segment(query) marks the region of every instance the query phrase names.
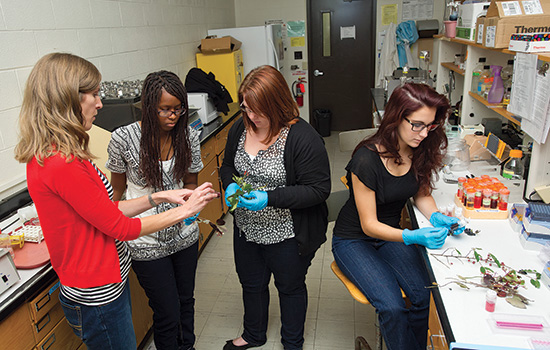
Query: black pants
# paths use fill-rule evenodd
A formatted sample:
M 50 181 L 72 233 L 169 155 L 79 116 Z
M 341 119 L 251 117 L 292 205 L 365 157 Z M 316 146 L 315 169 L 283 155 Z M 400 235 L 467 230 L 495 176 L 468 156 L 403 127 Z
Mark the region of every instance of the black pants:
M 132 265 L 140 283 L 149 299 L 149 304 L 153 312 L 153 327 L 155 347 L 159 350 L 193 349 L 195 340 L 194 329 L 194 292 L 198 253 L 198 241 L 191 246 L 167 257 L 151 261 L 132 261 Z
M 297 241 L 293 238 L 279 243 L 268 245 L 262 245 L 246 241 L 244 234 L 243 235 L 235 225 L 234 234 L 234 251 L 236 268 L 243 291 L 244 311 L 244 330 L 242 338 L 249 343 L 260 345 L 266 342 L 266 334 L 268 322 L 269 296 L 268 287 L 272 273 L 279 296 L 282 326 L 281 331 L 282 343 L 285 350 L 297 350 L 302 349 L 308 297 L 305 281 L 307 272 L 315 253 L 305 256 L 299 255 Z

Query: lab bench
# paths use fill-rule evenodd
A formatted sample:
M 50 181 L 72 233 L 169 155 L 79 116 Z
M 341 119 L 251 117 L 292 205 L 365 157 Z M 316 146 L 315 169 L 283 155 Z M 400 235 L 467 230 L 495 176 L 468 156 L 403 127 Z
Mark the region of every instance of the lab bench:
M 440 285 L 432 289 L 433 302 L 437 310 L 431 310 L 430 329 L 430 339 L 434 349 L 448 349 L 452 342 L 460 343 L 491 346 L 500 346 L 521 349 L 530 349 L 529 337 L 548 337 L 549 332 L 519 331 L 515 330 L 501 331 L 494 326 L 493 316 L 501 314 L 543 316 L 548 320 L 550 316 L 550 290 L 541 284 L 539 290 L 530 284 L 526 276 L 526 289 L 521 288 L 520 294 L 532 300 L 525 310 L 511 306 L 504 298 L 497 298 L 495 313 L 485 311 L 485 300 L 486 288 L 471 286 L 468 291 L 454 283 L 448 284 L 452 279 L 457 280 L 459 275 L 464 277 L 481 276 L 479 263 L 458 261 L 459 259 L 434 256 L 434 254 L 449 253 L 458 251 L 465 255 L 473 248 L 478 249 L 478 253 L 484 257 L 490 253 L 515 270 L 532 269 L 542 273 L 545 264 L 538 258 L 538 251 L 526 250 L 520 241 L 520 234 L 514 231 L 507 219 L 484 220 L 480 219 L 469 219 L 468 227 L 480 233 L 474 236 L 469 236 L 464 233 L 457 236 L 448 237 L 443 247 L 435 250 L 423 249 L 426 265 L 431 281 Z M 522 203 L 524 181 L 502 179 L 497 171 L 498 168 L 485 162 L 472 162 L 467 173 L 472 173 L 478 176 L 485 174 L 499 178 L 511 191 L 509 203 Z M 457 190 L 457 185 L 446 183 L 441 179 L 437 181 L 433 196 L 439 207 L 453 203 Z M 413 227 L 430 227 L 429 221 L 416 207 L 409 205 L 409 210 Z M 472 281 L 480 282 L 480 278 Z M 463 176 L 466 172 L 457 174 Z M 468 348 L 477 349 L 473 346 Z

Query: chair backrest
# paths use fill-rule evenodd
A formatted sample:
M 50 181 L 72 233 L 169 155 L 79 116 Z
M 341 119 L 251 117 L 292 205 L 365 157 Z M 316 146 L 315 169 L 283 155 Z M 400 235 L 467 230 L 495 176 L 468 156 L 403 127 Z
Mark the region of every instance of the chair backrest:
M 349 190 L 339 190 L 341 191 L 332 192 L 329 196 L 327 200 L 328 212 L 328 221 L 330 222 L 336 220 L 340 211 L 340 210 L 345 203 L 349 197 Z

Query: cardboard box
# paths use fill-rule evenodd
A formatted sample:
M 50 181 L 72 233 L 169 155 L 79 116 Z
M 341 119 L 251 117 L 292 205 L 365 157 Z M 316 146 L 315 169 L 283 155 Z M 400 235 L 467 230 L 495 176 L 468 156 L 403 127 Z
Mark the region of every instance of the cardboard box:
M 472 41 L 476 41 L 476 34 L 477 28 L 476 23 L 481 14 L 485 12 L 484 9 L 488 8 L 491 2 L 479 2 L 481 3 L 461 4 L 458 5 L 458 16 L 456 32 L 456 37 Z
M 506 1 L 500 0 L 493 0 L 490 5 L 484 23 L 485 39 L 484 46 L 492 48 L 508 48 L 511 35 L 517 33 L 522 34 L 529 33 L 550 32 L 550 0 L 540 0 L 536 2 L 529 0 Z
M 526 52 L 550 52 L 550 33 L 535 33 L 531 34 L 512 34 L 509 45 L 509 50 L 513 51 Z
M 475 43 L 483 45 L 485 41 L 485 37 L 484 22 L 486 18 L 487 17 L 483 16 L 477 19 L 476 25 L 476 29 L 475 34 L 476 38 Z
M 470 28 L 474 28 L 478 17 L 482 12 L 485 6 L 490 4 L 490 2 L 479 2 L 481 3 L 459 4 L 458 7 L 458 12 L 457 27 Z
M 466 40 L 475 41 L 476 37 L 475 34 L 476 30 L 475 26 L 471 27 L 461 27 L 457 26 L 456 29 L 456 38 L 461 38 Z
M 238 50 L 241 46 L 242 43 L 236 39 L 230 36 L 225 36 L 220 38 L 214 37 L 208 37 L 201 40 L 201 45 L 198 47 L 201 53 L 206 54 L 210 54 L 229 53 Z

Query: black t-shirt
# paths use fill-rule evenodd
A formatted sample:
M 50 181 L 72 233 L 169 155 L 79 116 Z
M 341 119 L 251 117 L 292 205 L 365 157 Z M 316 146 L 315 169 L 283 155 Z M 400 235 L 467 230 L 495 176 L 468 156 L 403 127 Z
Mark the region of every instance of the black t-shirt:
M 348 184 L 350 189 L 350 197 L 341 209 L 336 222 L 333 235 L 344 238 L 365 238 L 366 236 L 362 230 L 356 205 L 353 193 L 353 186 L 351 178 L 351 173 L 355 174 L 362 183 L 375 192 L 376 200 L 377 217 L 379 221 L 395 228 L 400 228 L 400 222 L 401 212 L 407 200 L 418 192 L 419 188 L 418 182 L 412 169 L 403 176 L 395 176 L 389 173 L 378 154 L 366 147 L 361 147 L 354 155 L 346 167 Z

